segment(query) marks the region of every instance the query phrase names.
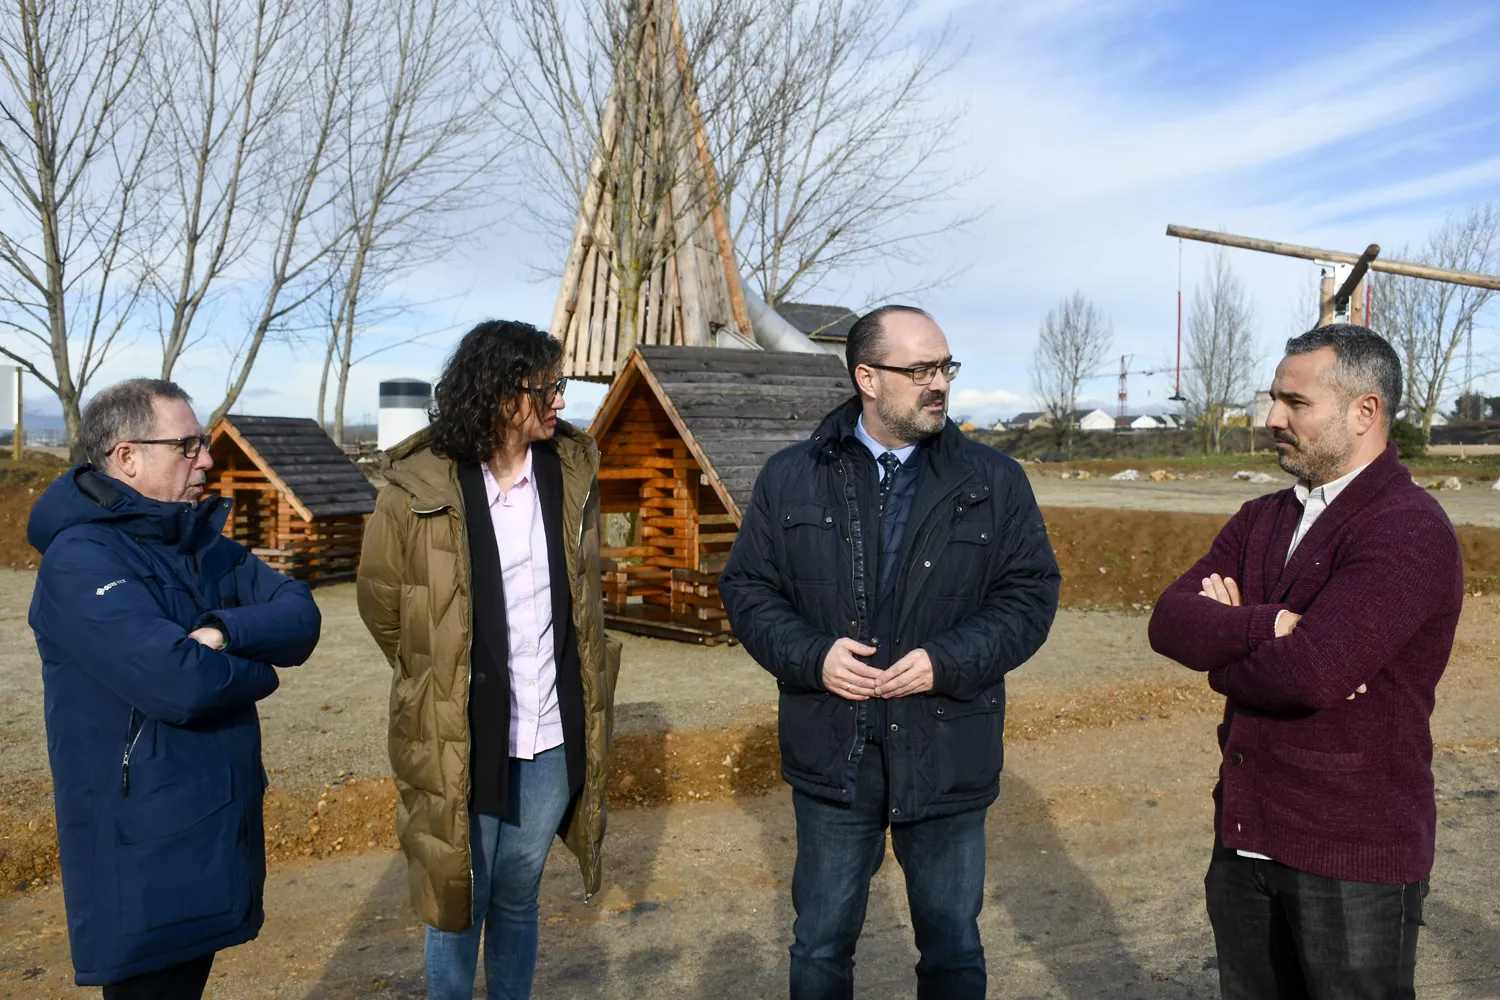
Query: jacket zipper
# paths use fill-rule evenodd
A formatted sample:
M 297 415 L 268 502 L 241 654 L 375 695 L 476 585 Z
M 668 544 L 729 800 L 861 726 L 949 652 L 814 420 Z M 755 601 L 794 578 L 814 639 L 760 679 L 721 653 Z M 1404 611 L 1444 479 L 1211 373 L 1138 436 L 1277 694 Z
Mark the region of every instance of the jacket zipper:
M 127 742 L 122 761 L 121 798 L 129 797 L 129 777 L 131 758 L 136 745 L 144 728 L 144 715 L 138 728 L 136 720 L 137 710 L 132 707 L 130 713 L 130 718 L 127 730 Z
M 854 519 L 854 513 L 850 503 L 849 470 L 842 457 L 838 457 L 838 463 L 844 486 L 843 493 L 846 510 L 846 525 L 850 525 L 851 535 L 847 548 L 851 583 L 851 595 L 855 600 L 855 634 L 852 638 L 858 639 L 862 625 L 857 594 L 860 583 L 857 577 L 852 542 L 852 526 Z M 860 706 L 857 715 L 854 738 L 846 758 L 846 762 L 853 762 L 861 747 L 860 726 L 863 720 L 858 717 L 865 715 L 867 711 L 864 706 Z M 861 530 L 863 534 L 863 524 Z

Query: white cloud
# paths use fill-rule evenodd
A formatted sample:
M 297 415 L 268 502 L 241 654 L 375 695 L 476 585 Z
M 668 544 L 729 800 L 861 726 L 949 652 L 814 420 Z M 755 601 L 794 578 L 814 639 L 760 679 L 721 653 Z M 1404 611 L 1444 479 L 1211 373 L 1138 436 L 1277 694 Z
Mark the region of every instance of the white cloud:
M 979 423 L 989 423 L 1000 417 L 1009 417 L 1028 408 L 1030 402 L 1018 393 L 1005 389 L 979 389 L 957 388 L 951 392 L 949 412 L 955 416 L 967 416 Z

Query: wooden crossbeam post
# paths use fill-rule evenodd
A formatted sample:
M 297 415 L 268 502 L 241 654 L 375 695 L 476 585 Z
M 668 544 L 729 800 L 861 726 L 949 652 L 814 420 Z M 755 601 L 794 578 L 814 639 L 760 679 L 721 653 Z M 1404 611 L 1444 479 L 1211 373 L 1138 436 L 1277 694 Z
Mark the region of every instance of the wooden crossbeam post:
M 1364 255 L 1298 245 L 1170 224 L 1165 231 L 1169 236 L 1243 249 L 1322 262 L 1326 261 L 1357 266 Z M 1429 280 L 1500 290 L 1500 276 L 1451 269 L 1387 259 L 1372 259 L 1366 263 L 1369 270 Z

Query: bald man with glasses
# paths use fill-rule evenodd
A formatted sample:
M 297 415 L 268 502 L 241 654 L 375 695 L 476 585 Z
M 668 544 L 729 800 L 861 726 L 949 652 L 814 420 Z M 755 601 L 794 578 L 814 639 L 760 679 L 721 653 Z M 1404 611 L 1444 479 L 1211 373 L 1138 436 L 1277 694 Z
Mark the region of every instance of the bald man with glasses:
M 796 912 L 790 974 L 793 1000 L 852 997 L 855 947 L 862 927 L 871 880 L 883 861 L 887 828 L 904 872 L 916 945 L 919 998 L 978 998 L 986 992 L 986 972 L 978 925 L 984 890 L 986 809 L 996 799 L 1003 754 L 1004 676 L 1042 646 L 1055 613 L 1060 577 L 1026 474 L 1007 456 L 967 438 L 947 416 L 952 381 L 960 370 L 937 323 L 919 308 L 887 305 L 860 318 L 848 333 L 847 361 L 856 396 L 827 416 L 809 440 L 778 452 L 762 470 L 719 586 L 734 630 L 755 659 L 778 680 L 782 774 L 792 787 L 798 849 L 791 894 Z

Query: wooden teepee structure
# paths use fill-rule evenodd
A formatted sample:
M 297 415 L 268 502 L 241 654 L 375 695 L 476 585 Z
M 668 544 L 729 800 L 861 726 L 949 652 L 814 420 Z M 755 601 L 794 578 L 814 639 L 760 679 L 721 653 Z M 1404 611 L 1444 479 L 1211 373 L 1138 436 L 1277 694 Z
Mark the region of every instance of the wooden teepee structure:
M 634 0 L 627 53 L 617 65 L 614 87 L 603 116 L 600 149 L 596 149 L 549 331 L 564 344 L 564 375 L 610 382 L 636 344 L 714 347 L 727 332 L 754 343 L 725 211 L 691 77 L 687 50 L 675 0 Z

